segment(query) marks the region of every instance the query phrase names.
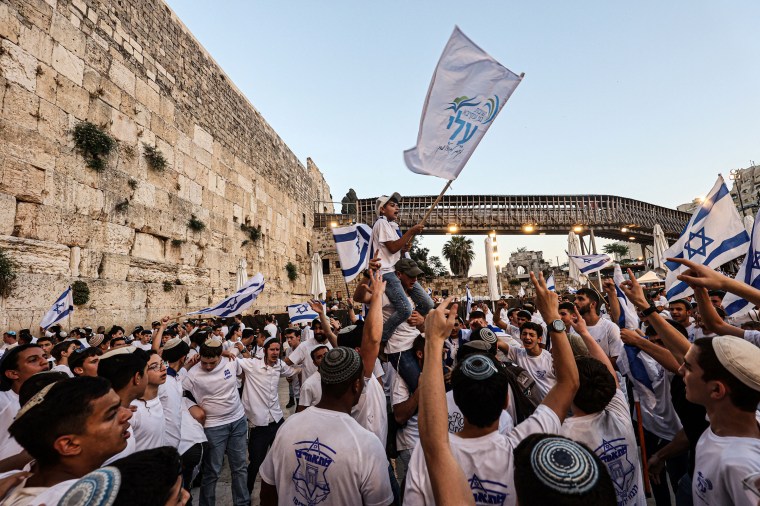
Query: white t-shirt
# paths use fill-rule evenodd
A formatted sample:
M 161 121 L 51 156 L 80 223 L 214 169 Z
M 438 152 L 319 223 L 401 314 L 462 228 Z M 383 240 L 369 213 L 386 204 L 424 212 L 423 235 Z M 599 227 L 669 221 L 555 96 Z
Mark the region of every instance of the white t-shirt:
M 309 377 L 317 371 L 317 369 L 311 357 L 311 351 L 318 346 L 323 345 L 332 350 L 332 346 L 327 338 L 324 342 L 319 342 L 314 337 L 301 342 L 301 343 L 288 357 L 293 364 L 302 368 L 301 376 L 301 380 L 305 383 Z
M 185 369 L 181 368 L 179 373 L 174 376 L 167 373 L 166 382 L 158 387 L 158 395 L 164 411 L 166 432 L 165 433 L 165 444 L 177 448 L 181 440 L 182 404 L 183 392 L 181 379 L 184 374 Z
M 260 469 L 261 480 L 276 487 L 280 504 L 311 505 L 316 504 L 343 505 L 387 506 L 393 499 L 384 447 L 375 435 L 363 428 L 347 414 L 316 407 L 312 407 L 288 418 L 278 431 L 276 438 Z
M 396 329 L 390 337 L 385 348 L 385 353 L 398 353 L 405 350 L 411 349 L 415 338 L 421 333 L 416 328 L 408 324 L 407 321 L 403 321 Z M 383 304 L 382 308 L 383 322 L 385 323 L 396 310 L 394 306 L 385 294 L 383 294 Z M 413 308 L 415 304 L 407 294 L 407 298 Z
M 164 411 L 161 403 L 159 397 L 146 401 L 136 400 L 131 403 L 137 408 L 130 420 L 136 445 L 135 451 L 139 451 L 157 448 L 166 445 L 164 437 L 166 429 Z
M 237 376 L 243 372 L 237 360 L 231 361 L 222 357 L 216 368 L 210 372 L 204 371 L 200 365 L 194 366 L 183 379 L 182 383 L 183 389 L 191 392 L 199 406 L 203 408 L 206 414 L 205 428 L 215 427 L 234 422 L 245 416 L 244 409 L 237 388 Z
M 758 347 L 760 347 L 760 331 L 754 330 L 744 330 L 744 339 Z
M 398 428 L 396 435 L 397 450 L 413 450 L 419 440 L 418 415 L 414 414 L 407 422 L 404 427 Z M 393 407 L 407 400 L 411 397 L 407 384 L 399 374 L 395 374 L 393 378 L 392 389 L 392 397 L 391 402 Z
M 277 325 L 273 323 L 268 323 L 270 324 L 265 325 L 264 330 L 268 333 L 269 337 L 277 337 L 278 333 L 278 329 Z
M 394 267 L 396 263 L 401 257 L 401 249 L 395 253 L 390 252 L 384 243 L 397 240 L 401 237 L 398 223 L 389 221 L 384 216 L 380 216 L 373 225 L 372 234 L 372 242 L 375 253 L 379 257 L 381 265 L 380 270 L 381 275 L 395 271 Z
M 496 504 L 505 505 L 516 505 L 517 498 L 514 488 L 514 469 L 513 450 L 527 436 L 538 433 L 557 433 L 560 429 L 560 420 L 554 412 L 544 405 L 540 405 L 533 414 L 507 434 L 495 432 L 476 438 L 461 438 L 455 434 L 450 436 L 449 441 L 455 459 L 461 467 L 473 493 L 476 505 Z M 431 505 L 435 504 L 422 446 L 418 444 L 412 455 L 407 474 L 404 504 L 413 505 Z
M 304 383 L 301 389 L 301 394 L 299 398 L 299 406 L 303 406 L 308 407 L 316 405 L 321 399 L 321 377 L 318 371 L 317 371 L 308 378 Z
M 76 479 L 67 480 L 56 484 L 50 487 L 23 487 L 26 484 L 27 478 L 18 485 L 9 491 L 0 501 L 5 506 L 44 506 L 57 505 L 62 497 L 78 480 Z M 0 479 L 6 478 L 21 471 L 15 470 L 0 474 Z
M 653 390 L 633 378 L 634 389 L 638 396 L 640 403 L 642 418 L 642 423 L 645 429 L 666 440 L 672 441 L 676 433 L 681 430 L 682 426 L 671 401 L 670 384 L 674 374 L 664 369 L 654 358 L 642 351 L 638 355 L 644 365 L 647 375 L 651 381 Z
M 562 426 L 560 434 L 571 439 L 584 443 L 596 453 L 608 468 L 617 496 L 618 506 L 646 506 L 646 500 L 639 461 L 640 461 L 634 432 L 625 395 L 621 390 L 617 390 L 605 409 L 600 412 L 583 416 L 566 418 Z
M 595 326 L 587 326 L 588 332 L 600 346 L 608 357 L 620 357 L 623 353 L 623 344 L 620 335 L 620 328 L 615 324 L 609 320 L 605 319 L 600 319 Z
M 718 437 L 709 426 L 701 436 L 697 444 L 694 473 L 692 479 L 692 493 L 694 505 L 718 505 L 755 506 L 758 502 L 757 496 L 743 487 L 742 480 L 753 474 L 760 472 L 760 439 L 737 437 Z
M 6 391 L 0 391 L 0 460 L 20 453 L 23 449 L 9 433 L 8 429 L 13 422 L 16 415 L 20 409 L 19 398 L 17 394 L 11 390 Z
M 66 374 L 71 378 L 75 377 L 74 376 L 73 372 L 71 370 L 68 365 L 63 364 L 59 364 L 54 366 L 49 370 L 57 372 L 62 372 Z
M 182 413 L 181 438 L 178 449 L 180 455 L 184 454 L 190 448 L 197 443 L 202 443 L 208 441 L 202 425 L 190 414 L 190 408 L 196 405 L 193 401 L 186 397 L 182 397 Z
M 462 431 L 464 426 L 464 417 L 454 398 L 452 389 L 446 395 L 448 413 L 449 429 L 449 433 L 454 434 Z M 508 434 L 514 427 L 513 419 L 507 410 L 502 410 L 499 420 L 498 434 Z
M 540 355 L 534 357 L 528 354 L 524 348 L 520 348 L 510 347 L 508 357 L 512 361 L 527 371 L 534 380 L 542 400 L 557 381 L 553 365 L 553 359 L 551 353 L 542 349 Z

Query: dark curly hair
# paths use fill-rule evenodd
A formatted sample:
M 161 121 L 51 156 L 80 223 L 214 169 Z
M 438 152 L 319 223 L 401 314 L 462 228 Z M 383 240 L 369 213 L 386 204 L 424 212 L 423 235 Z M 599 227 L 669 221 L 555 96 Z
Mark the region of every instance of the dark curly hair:
M 576 364 L 578 369 L 580 384 L 574 399 L 574 404 L 586 413 L 590 414 L 602 411 L 607 405 L 613 397 L 616 391 L 616 385 L 615 380 L 610 372 L 604 364 L 598 360 L 591 357 L 584 356 L 576 358 Z

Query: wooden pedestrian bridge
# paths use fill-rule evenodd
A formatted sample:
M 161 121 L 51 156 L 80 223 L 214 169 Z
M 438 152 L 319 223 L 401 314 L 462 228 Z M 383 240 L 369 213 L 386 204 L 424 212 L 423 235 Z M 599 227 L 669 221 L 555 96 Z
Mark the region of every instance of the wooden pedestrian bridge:
M 566 235 L 572 230 L 581 235 L 592 232 L 596 236 L 622 241 L 646 243 L 651 242 L 654 225 L 659 223 L 668 239 L 677 239 L 690 218 L 690 214 L 629 198 L 609 195 L 445 195 L 432 212 L 425 225 L 424 235 L 458 234 L 463 235 L 481 235 L 493 232 L 499 235 Z M 356 222 L 372 225 L 376 219 L 374 198 L 367 198 L 343 206 L 344 213 L 328 213 L 316 211 L 314 217 L 314 228 L 341 226 Z M 399 225 L 403 231 L 421 220 L 437 197 L 433 196 L 410 196 L 402 198 Z M 325 210 L 324 206 L 316 203 L 315 208 Z

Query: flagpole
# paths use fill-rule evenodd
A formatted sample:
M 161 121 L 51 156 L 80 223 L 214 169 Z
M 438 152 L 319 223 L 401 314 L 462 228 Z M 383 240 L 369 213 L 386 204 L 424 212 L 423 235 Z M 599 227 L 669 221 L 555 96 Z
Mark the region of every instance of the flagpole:
M 428 219 L 433 210 L 440 202 L 444 194 L 452 184 L 453 180 L 449 180 L 444 187 L 436 199 L 426 213 L 420 223 L 424 225 Z

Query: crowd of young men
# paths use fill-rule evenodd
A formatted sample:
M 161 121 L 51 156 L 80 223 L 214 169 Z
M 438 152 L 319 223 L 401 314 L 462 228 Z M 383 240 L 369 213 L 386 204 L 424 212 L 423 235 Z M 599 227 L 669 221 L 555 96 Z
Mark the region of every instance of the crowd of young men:
M 72 497 L 95 491 L 119 504 L 185 504 L 199 472 L 201 505 L 218 504 L 216 492 L 225 457 L 230 469 L 233 504 L 248 505 L 258 476 L 261 504 L 596 504 L 645 505 L 650 494 L 658 505 L 675 504 L 756 504 L 760 449 L 757 408 L 760 401 L 760 331 L 743 329 L 725 321 L 709 290 L 731 291 L 760 306 L 760 292 L 709 269 L 683 261 L 691 269 L 681 278 L 695 289 L 693 300 L 671 301 L 668 306 L 647 295 L 632 275 L 619 288 L 637 309 L 641 324 L 617 325 L 623 311 L 614 285 L 605 284 L 606 298 L 591 288 L 579 290 L 571 304 L 547 288 L 542 276 L 530 276 L 537 292 L 534 303 L 510 309 L 505 301 L 473 308 L 463 319 L 453 299 L 419 308 L 417 278 L 422 272 L 412 260 L 400 258 L 384 273 L 377 256 L 353 296 L 366 307 L 364 318 L 340 328 L 317 300 L 311 306 L 319 315 L 304 332 L 292 327 L 279 328 L 271 317 L 261 329 L 246 328 L 242 321 L 171 324 L 169 316 L 127 336 L 121 326 L 106 330 L 52 328 L 36 339 L 26 332 L 6 333 L 0 372 L 0 504 L 79 504 Z M 289 381 L 296 412 L 287 417 L 278 395 L 282 381 Z M 125 487 L 142 466 L 153 469 L 160 462 L 176 463 L 140 478 L 146 486 Z M 405 320 L 394 322 L 401 296 L 411 307 Z M 400 292 L 388 297 L 389 273 Z

